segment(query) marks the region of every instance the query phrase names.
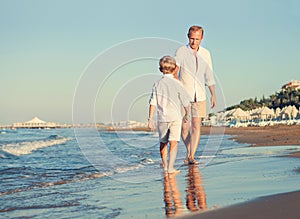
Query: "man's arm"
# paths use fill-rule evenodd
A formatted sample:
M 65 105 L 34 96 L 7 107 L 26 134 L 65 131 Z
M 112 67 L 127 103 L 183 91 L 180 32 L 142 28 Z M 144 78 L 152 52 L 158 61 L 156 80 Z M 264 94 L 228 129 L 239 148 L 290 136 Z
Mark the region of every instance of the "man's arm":
M 207 87 L 209 88 L 211 95 L 211 108 L 214 108 L 216 105 L 216 100 L 215 89 L 214 85 L 211 85 Z
M 190 105 L 187 106 L 183 108 L 185 109 L 185 114 L 183 118 L 185 123 L 190 121 Z

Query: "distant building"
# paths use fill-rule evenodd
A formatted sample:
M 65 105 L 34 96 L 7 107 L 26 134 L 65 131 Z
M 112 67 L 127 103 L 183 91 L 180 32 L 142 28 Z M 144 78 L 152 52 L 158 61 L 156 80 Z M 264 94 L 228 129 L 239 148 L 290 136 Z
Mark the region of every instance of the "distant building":
M 32 120 L 24 122 L 13 123 L 13 128 L 21 128 L 38 129 L 43 129 L 54 128 L 58 128 L 62 126 L 58 124 L 53 122 L 46 122 L 36 117 L 35 116 Z
M 110 127 L 110 129 L 116 129 L 120 130 L 125 129 L 132 129 L 145 128 L 147 127 L 147 123 L 140 122 L 134 121 L 120 121 L 118 122 L 110 123 L 105 126 Z
M 293 80 L 289 82 L 288 83 L 283 85 L 282 88 L 282 90 L 285 90 L 290 87 L 296 89 L 294 90 L 300 89 L 300 81 L 298 80 Z

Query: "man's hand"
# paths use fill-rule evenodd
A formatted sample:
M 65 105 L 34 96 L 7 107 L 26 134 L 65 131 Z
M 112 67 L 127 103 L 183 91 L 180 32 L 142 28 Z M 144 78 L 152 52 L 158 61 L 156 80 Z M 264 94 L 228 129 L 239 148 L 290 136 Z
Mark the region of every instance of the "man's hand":
M 211 98 L 211 108 L 215 108 L 216 106 L 216 99 L 215 95 L 212 95 Z
M 216 97 L 214 85 L 208 86 L 209 89 L 211 94 L 211 108 L 215 108 L 216 106 Z
M 189 114 L 185 114 L 185 116 L 183 118 L 183 122 L 186 123 L 190 121 L 190 115 Z

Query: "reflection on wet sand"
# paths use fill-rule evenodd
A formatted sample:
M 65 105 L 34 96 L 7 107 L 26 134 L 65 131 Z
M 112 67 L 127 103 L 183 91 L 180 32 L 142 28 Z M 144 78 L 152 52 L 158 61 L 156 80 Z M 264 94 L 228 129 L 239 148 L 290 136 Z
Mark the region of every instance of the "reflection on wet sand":
M 187 179 L 186 202 L 186 206 L 190 211 L 194 212 L 202 210 L 203 211 L 207 209 L 206 196 L 204 189 L 202 178 L 201 174 L 197 165 L 190 165 L 188 170 Z
M 166 214 L 167 217 L 172 217 L 177 216 L 180 214 L 181 214 L 183 207 L 182 203 L 181 194 L 177 186 L 176 178 L 176 174 L 165 174 L 164 177 L 164 198 Z

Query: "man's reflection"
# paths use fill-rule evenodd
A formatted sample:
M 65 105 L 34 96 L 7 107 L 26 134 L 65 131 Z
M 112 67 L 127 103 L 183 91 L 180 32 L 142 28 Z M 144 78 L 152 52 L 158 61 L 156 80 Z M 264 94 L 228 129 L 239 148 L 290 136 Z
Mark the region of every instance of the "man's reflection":
M 189 165 L 188 168 L 189 168 L 187 176 L 187 188 L 186 193 L 187 191 L 186 202 L 186 206 L 189 210 L 194 212 L 196 211 L 205 210 L 207 209 L 206 196 L 203 185 L 201 174 L 199 170 L 197 165 Z
M 164 198 L 166 214 L 167 217 L 171 217 L 178 216 L 182 211 L 183 207 L 181 198 L 181 194 L 179 190 L 178 189 L 176 179 L 176 174 L 165 174 L 164 177 Z

